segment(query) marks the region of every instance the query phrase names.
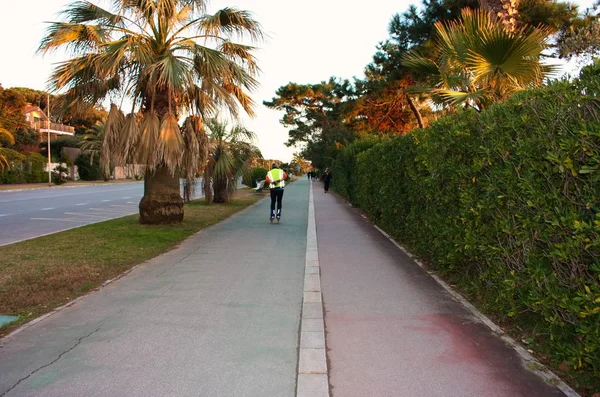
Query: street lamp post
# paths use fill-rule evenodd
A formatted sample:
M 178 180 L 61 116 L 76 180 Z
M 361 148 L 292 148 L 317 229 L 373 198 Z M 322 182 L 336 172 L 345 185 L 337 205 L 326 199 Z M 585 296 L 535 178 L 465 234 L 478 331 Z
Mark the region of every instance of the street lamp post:
M 47 124 L 47 140 L 48 162 L 48 179 L 49 187 L 53 186 L 52 185 L 51 176 L 51 154 L 50 149 L 51 151 L 50 142 L 50 97 L 48 92 L 47 101 L 47 115 L 48 119 Z

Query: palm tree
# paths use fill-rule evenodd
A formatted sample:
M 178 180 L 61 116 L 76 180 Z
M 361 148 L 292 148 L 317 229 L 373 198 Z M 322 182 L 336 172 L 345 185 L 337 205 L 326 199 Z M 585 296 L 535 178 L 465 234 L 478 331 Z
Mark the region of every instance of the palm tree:
M 214 119 L 208 119 L 205 124 L 209 131 L 210 145 L 208 161 L 204 173 L 204 184 L 203 188 L 207 203 L 228 203 L 236 188 L 238 179 L 249 171 L 252 161 L 257 158 L 262 158 L 260 151 L 253 143 L 256 138 L 255 134 L 240 125 L 236 125 L 229 129 L 227 123 Z
M 4 171 L 5 169 L 10 167 L 10 165 L 8 159 L 5 154 L 4 155 L 1 151 L 2 149 L 2 145 L 0 141 L 0 171 Z M 14 136 L 0 124 L 0 137 L 4 137 L 6 139 L 12 144 L 14 144 Z
M 257 86 L 256 76 L 259 71 L 253 53 L 254 47 L 233 42 L 232 38 L 262 40 L 261 27 L 248 12 L 227 7 L 211 15 L 206 13 L 207 0 L 112 0 L 110 9 L 104 9 L 87 0 L 73 2 L 62 14 L 64 21 L 51 23 L 38 51 L 45 53 L 61 48 L 71 52 L 74 57 L 56 67 L 50 81 L 51 89 L 66 91 L 67 103 L 74 105 L 84 101 L 87 105 L 100 103 L 106 98 L 131 98 L 132 110 L 126 117 L 116 105 L 112 104 L 106 123 L 102 152 L 104 163 L 118 165 L 135 162 L 146 166 L 145 193 L 140 203 L 140 222 L 154 224 L 178 222 L 183 219 L 183 201 L 180 194 L 179 177 L 193 178 L 205 162 L 200 144 L 207 141 L 204 137 L 203 119 L 224 107 L 237 117 L 239 107 L 252 116 L 254 103 L 247 93 Z M 179 117 L 183 114 L 190 115 L 180 128 Z
M 90 153 L 90 160 L 92 160 L 95 155 L 100 153 L 103 145 L 104 139 L 104 134 L 106 123 L 106 121 L 97 121 L 92 128 L 86 130 L 86 134 L 82 138 L 82 140 L 79 145 L 83 153 Z
M 554 72 L 554 67 L 547 65 L 543 65 L 540 61 L 542 51 L 547 47 L 547 41 L 550 31 L 546 29 L 523 26 L 512 31 L 505 29 L 502 21 L 486 10 L 463 9 L 460 19 L 445 24 L 440 22 L 435 23 L 436 33 L 432 57 L 425 57 L 416 51 L 409 51 L 403 58 L 403 65 L 422 72 L 428 76 L 428 83 L 424 89 L 433 101 L 439 103 L 470 106 L 480 110 L 489 103 L 505 99 L 516 91 L 543 84 L 543 79 Z

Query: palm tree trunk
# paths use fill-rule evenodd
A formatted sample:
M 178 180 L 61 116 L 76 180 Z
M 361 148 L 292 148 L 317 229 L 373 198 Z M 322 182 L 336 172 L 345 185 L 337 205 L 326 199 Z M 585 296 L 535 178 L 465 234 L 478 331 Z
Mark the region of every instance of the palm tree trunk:
M 144 180 L 144 195 L 139 204 L 140 220 L 140 224 L 149 224 L 153 225 L 178 223 L 182 221 L 184 216 L 183 201 L 180 190 L 180 178 L 177 172 L 173 175 L 165 165 L 161 164 L 153 171 L 146 170 Z M 154 109 L 161 120 L 169 110 L 169 93 L 165 88 L 157 90 L 154 102 Z M 146 99 L 150 102 L 150 97 Z
M 159 167 L 153 172 L 147 172 L 144 181 L 144 195 L 139 205 L 140 219 L 140 223 L 145 224 L 165 224 L 178 223 L 182 221 L 184 216 L 183 203 L 180 193 L 180 181 L 177 175 L 173 176 L 165 165 Z
M 418 109 L 415 104 L 411 97 L 408 94 L 406 97 L 409 105 L 417 120 L 419 127 L 420 128 L 424 128 L 423 120 L 419 110 Z
M 213 181 L 213 186 L 214 194 L 213 203 L 225 203 L 229 202 L 229 196 L 227 178 L 215 178 Z

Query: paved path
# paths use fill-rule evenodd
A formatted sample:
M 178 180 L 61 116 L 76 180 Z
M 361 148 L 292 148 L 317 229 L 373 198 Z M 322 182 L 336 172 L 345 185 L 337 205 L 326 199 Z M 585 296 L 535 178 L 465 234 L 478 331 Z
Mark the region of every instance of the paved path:
M 0 396 L 13 386 L 6 396 L 141 396 L 292 396 L 295 390 L 297 359 L 297 345 L 305 261 L 305 245 L 308 210 L 308 184 L 286 188 L 285 207 L 285 222 L 279 225 L 270 225 L 265 201 L 189 239 L 177 249 L 137 268 L 127 276 L 56 314 L 6 340 L 0 351 Z
M 522 367 L 520 358 L 485 326 L 474 318 L 425 272 L 355 211 L 333 195 L 323 193 L 321 189 L 315 189 L 315 209 L 327 337 L 328 357 L 330 364 L 330 383 L 334 397 L 362 397 L 366 396 L 389 397 L 435 396 L 454 397 L 540 397 L 563 396 L 561 392 Z
M 178 248 L 139 267 L 126 276 L 53 315 L 2 341 L 0 348 L 0 396 L 123 396 L 292 397 L 296 395 L 299 337 L 305 266 L 308 262 L 307 249 L 309 182 L 303 179 L 285 188 L 283 224 L 268 224 L 268 201 L 262 201 L 245 211 L 190 238 Z M 330 194 L 324 195 L 314 182 L 316 226 L 326 326 L 331 392 L 335 397 L 472 396 L 558 396 L 562 394 L 520 366 L 520 359 L 454 301 L 425 273 L 348 206 Z M 309 245 L 315 240 L 309 226 Z

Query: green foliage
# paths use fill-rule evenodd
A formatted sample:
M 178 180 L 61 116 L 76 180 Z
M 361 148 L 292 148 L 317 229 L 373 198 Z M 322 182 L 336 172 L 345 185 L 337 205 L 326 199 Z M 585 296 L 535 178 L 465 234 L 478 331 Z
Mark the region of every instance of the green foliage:
M 238 124 L 230 127 L 224 122 L 214 118 L 205 120 L 205 126 L 210 133 L 210 141 L 209 158 L 204 171 L 204 181 L 203 190 L 205 194 L 205 200 L 209 203 L 224 203 L 229 201 L 236 189 L 238 177 L 242 177 L 247 173 L 252 161 L 262 157 L 260 151 L 254 144 L 256 137 L 255 133 Z
M 317 84 L 307 84 L 303 85 L 291 83 L 281 87 L 276 91 L 276 96 L 270 101 L 263 101 L 264 105 L 272 109 L 286 111 L 280 122 L 289 128 L 287 146 L 293 146 L 299 143 L 307 143 L 301 155 L 316 166 L 323 166 L 333 160 L 331 153 L 337 142 L 344 144 L 350 143 L 354 139 L 355 134 L 350 123 L 346 120 L 348 112 L 356 95 L 355 87 L 347 80 L 339 80 L 332 77 L 327 81 L 323 81 Z
M 41 170 L 42 172 L 47 162 L 46 158 L 40 154 L 35 152 L 26 153 L 24 158 L 23 163 L 26 169 L 33 171 L 38 171 Z
M 247 186 L 253 187 L 253 188 L 257 186 L 256 184 L 256 180 L 263 180 L 265 179 L 268 172 L 268 170 L 264 168 L 260 167 L 256 167 L 258 168 L 253 168 L 250 173 L 247 174 L 244 179 L 243 183 Z
M 0 172 L 0 184 L 16 184 L 33 183 L 48 182 L 48 175 L 44 168 L 46 163 L 46 159 L 38 153 L 32 153 L 22 154 L 10 149 L 0 148 L 0 155 L 9 159 L 10 167 L 4 170 L 4 172 Z
M 434 102 L 474 107 L 480 110 L 492 102 L 503 100 L 515 92 L 523 89 L 541 85 L 544 78 L 553 72 L 554 68 L 541 64 L 541 55 L 550 34 L 550 30 L 534 28 L 525 25 L 513 31 L 507 31 L 502 21 L 486 10 L 477 10 L 463 9 L 460 18 L 447 24 L 435 23 L 436 33 L 431 52 L 433 56 L 425 57 L 420 51 L 410 50 L 402 58 L 403 65 L 429 76 L 425 85 L 424 90 Z
M 10 147 L 21 152 L 34 148 L 38 147 L 40 143 L 40 135 L 33 129 L 27 127 L 23 128 L 18 128 L 14 135 L 14 144 Z
M 68 168 L 65 167 L 61 165 L 58 165 L 53 169 L 51 177 L 53 183 L 57 185 L 60 185 L 65 183 L 68 179 Z
M 381 226 L 460 284 L 463 289 L 480 301 L 485 309 L 521 326 L 529 333 L 535 350 L 544 354 L 557 365 L 564 363 L 571 369 L 566 375 L 577 385 L 590 391 L 600 391 L 600 271 L 600 112 L 597 99 L 600 94 L 600 75 L 597 68 L 587 68 L 575 82 L 558 81 L 542 89 L 524 91 L 506 102 L 494 105 L 480 114 L 472 110 L 459 112 L 456 116 L 441 119 L 428 128 L 378 144 L 361 153 L 354 147 L 347 147 L 346 154 L 354 153 L 356 164 L 356 184 L 350 197 Z M 337 189 L 348 196 L 347 184 L 335 181 Z M 339 168 L 352 162 L 341 155 L 335 166 Z
M 98 153 L 94 153 L 93 161 L 91 158 L 91 154 L 87 153 L 84 153 L 79 155 L 75 161 L 75 165 L 77 166 L 79 177 L 81 180 L 90 181 L 94 181 L 102 179 L 101 171 L 100 166 L 100 157 Z
M 48 174 L 46 171 L 40 170 L 25 171 L 18 169 L 12 169 L 2 173 L 0 173 L 0 184 L 14 184 L 37 183 L 43 183 L 48 181 Z
M 65 147 L 75 148 L 79 148 L 82 142 L 82 138 L 75 136 L 67 136 L 54 139 L 56 140 L 51 140 L 51 154 L 53 158 L 60 159 L 62 158 L 62 149 Z M 39 144 L 39 145 L 42 150 L 42 153 L 47 154 L 47 142 L 43 142 Z
M 354 201 L 357 191 L 357 166 L 356 162 L 358 154 L 371 148 L 381 141 L 381 138 L 371 136 L 363 139 L 357 140 L 350 144 L 346 149 L 339 153 L 332 165 L 331 172 L 336 177 L 332 179 L 332 188 L 351 201 Z
M 1 155 L 10 163 L 14 163 L 19 162 L 19 163 L 25 159 L 25 155 L 22 154 L 12 149 L 4 148 L 0 147 L 0 155 Z

